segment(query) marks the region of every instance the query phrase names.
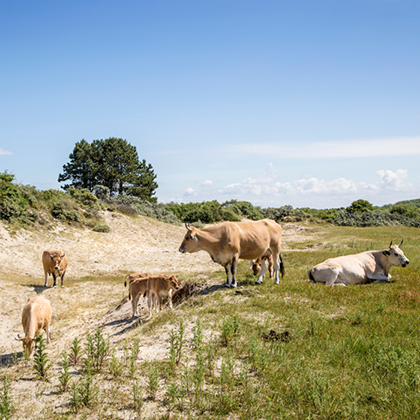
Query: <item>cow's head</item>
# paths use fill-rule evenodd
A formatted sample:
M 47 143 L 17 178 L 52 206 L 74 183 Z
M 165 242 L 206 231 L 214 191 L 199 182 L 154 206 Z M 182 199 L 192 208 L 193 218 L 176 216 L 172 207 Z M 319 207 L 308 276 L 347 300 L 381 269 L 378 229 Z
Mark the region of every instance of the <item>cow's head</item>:
M 392 245 L 392 240 L 391 242 L 388 250 L 383 251 L 383 253 L 388 259 L 389 264 L 392 266 L 397 266 L 406 267 L 409 263 L 409 261 L 405 256 L 403 252 L 400 248 L 401 244 L 402 246 L 403 241 L 398 245 Z
M 259 273 L 261 268 L 261 264 L 257 261 L 254 261 L 252 265 L 252 269 L 254 276 L 257 276 Z
M 177 278 L 173 275 L 174 276 L 171 276 L 167 279 L 170 284 L 171 288 L 171 289 L 178 290 L 179 288 L 179 286 Z
M 187 230 L 187 232 L 179 248 L 179 251 L 183 253 L 187 252 L 190 253 L 196 252 L 200 250 L 200 248 L 198 244 L 198 240 L 196 230 L 195 228 L 186 223 L 185 226 Z
M 14 338 L 18 341 L 21 341 L 23 346 L 23 350 L 25 354 L 26 353 L 28 358 L 32 358 L 35 348 L 35 338 L 29 337 L 24 337 L 22 338 L 18 333 L 18 338 Z
M 54 270 L 58 270 L 62 267 L 60 267 L 61 262 L 65 255 L 64 253 L 60 254 L 56 254 L 58 253 L 54 254 L 49 254 L 50 257 L 53 262 L 54 266 Z

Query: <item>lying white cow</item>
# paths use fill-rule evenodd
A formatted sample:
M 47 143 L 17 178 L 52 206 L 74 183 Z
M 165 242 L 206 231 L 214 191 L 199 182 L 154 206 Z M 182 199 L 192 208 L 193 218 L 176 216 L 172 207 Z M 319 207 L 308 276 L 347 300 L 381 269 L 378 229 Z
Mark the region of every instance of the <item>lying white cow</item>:
M 397 266 L 404 267 L 409 264 L 409 260 L 405 256 L 400 247 L 403 241 L 398 245 L 392 245 L 392 241 L 388 250 L 378 251 L 368 251 L 353 255 L 344 256 L 328 259 L 324 262 L 317 265 L 309 270 L 309 279 L 313 282 L 325 283 L 327 285 L 332 285 L 336 284 L 345 285 L 366 283 L 374 281 L 389 281 L 391 278 L 389 271 L 392 266 Z

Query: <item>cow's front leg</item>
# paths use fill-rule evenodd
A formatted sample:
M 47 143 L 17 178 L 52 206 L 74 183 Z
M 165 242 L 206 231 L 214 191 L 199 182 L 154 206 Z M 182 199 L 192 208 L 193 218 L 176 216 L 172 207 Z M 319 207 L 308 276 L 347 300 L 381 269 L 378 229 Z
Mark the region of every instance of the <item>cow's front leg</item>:
M 57 285 L 57 278 L 55 274 L 56 273 L 52 273 L 53 279 L 53 287 L 56 287 Z
M 45 280 L 44 287 L 47 287 L 47 280 L 48 274 L 45 270 Z
M 237 283 L 236 276 L 237 270 L 238 258 L 236 257 L 234 257 L 231 263 L 231 267 L 232 281 L 231 287 L 235 288 L 237 287 Z
M 225 271 L 227 276 L 227 280 L 224 286 L 229 287 L 231 287 L 231 265 L 230 263 L 225 266 Z
M 391 277 L 390 275 L 386 276 L 382 273 L 380 272 L 376 272 L 374 273 L 369 275 L 368 273 L 367 277 L 369 280 L 373 280 L 375 282 L 390 282 L 388 281 L 392 278 Z

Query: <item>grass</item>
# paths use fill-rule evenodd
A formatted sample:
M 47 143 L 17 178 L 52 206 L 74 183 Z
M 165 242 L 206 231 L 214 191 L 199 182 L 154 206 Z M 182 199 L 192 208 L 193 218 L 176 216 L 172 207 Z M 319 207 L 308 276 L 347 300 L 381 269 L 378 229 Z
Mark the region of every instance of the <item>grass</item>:
M 95 375 L 92 385 L 97 392 L 94 406 L 80 404 L 79 418 L 120 418 L 121 413 L 130 413 L 131 418 L 141 411 L 143 418 L 190 418 L 198 416 L 210 419 L 236 418 L 241 419 L 373 419 L 420 418 L 420 292 L 418 288 L 420 277 L 420 231 L 414 228 L 386 227 L 375 228 L 317 227 L 317 238 L 297 245 L 294 249 L 283 253 L 287 277 L 277 286 L 267 276 L 261 286 L 255 286 L 255 280 L 245 261 L 239 264 L 238 279 L 240 289 L 259 293 L 240 294 L 234 289 L 215 289 L 206 295 L 193 297 L 170 312 L 166 310 L 131 331 L 125 341 L 140 339 L 169 326 L 174 340 L 172 350 L 169 341 L 167 357 L 159 361 L 136 360 L 138 368 L 134 368 L 129 356 L 118 360 L 113 348 L 114 366 L 111 357 L 104 363 L 103 372 Z M 408 268 L 392 268 L 392 282 L 346 287 L 329 287 L 308 282 L 307 272 L 312 266 L 330 257 L 364 251 L 371 248 L 386 249 L 392 239 L 397 244 L 403 239 L 403 249 L 410 262 Z M 57 411 L 52 393 L 43 411 L 44 418 L 49 419 L 71 416 L 71 392 L 65 392 L 61 411 Z M 15 411 L 21 415 L 25 410 L 13 394 L 13 383 L 28 376 L 28 370 L 15 367 L 1 368 L 0 377 L 4 374 L 11 378 L 11 398 Z M 72 366 L 70 370 L 75 384 L 90 385 L 81 368 Z M 175 339 L 183 330 L 182 356 L 175 365 Z M 218 273 L 208 275 L 222 284 L 225 276 L 222 268 Z M 88 280 L 114 282 L 113 278 Z M 44 395 L 52 392 L 43 387 Z M 82 349 L 87 339 L 81 338 Z M 180 274 L 184 281 L 189 276 Z

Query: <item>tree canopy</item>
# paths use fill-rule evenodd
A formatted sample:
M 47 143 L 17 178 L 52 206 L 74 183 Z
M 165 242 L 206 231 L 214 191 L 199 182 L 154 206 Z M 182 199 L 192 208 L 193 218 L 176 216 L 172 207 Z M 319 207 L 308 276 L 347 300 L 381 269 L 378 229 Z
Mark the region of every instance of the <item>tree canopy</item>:
M 119 195 L 123 194 L 135 196 L 148 201 L 156 201 L 154 194 L 158 186 L 153 167 L 144 160 L 140 161 L 135 147 L 123 139 L 114 137 L 103 140 L 94 140 L 91 144 L 83 139 L 75 144 L 73 151 L 69 156 L 70 161 L 63 166 L 63 173 L 59 174 L 58 182 L 71 181 L 62 187 L 66 190 L 71 187 L 84 188 L 93 191 L 95 187 L 100 186 L 106 187 L 111 195 Z

